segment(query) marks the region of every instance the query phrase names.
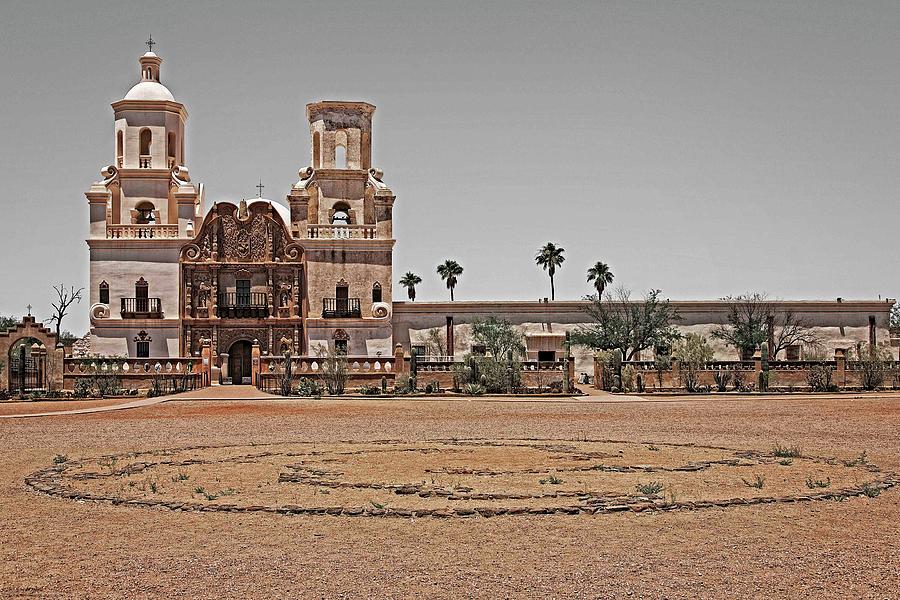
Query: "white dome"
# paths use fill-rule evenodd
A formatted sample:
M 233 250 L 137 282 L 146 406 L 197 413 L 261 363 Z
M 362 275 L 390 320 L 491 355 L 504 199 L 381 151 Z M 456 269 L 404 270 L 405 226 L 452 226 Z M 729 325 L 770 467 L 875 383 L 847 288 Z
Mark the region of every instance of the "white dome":
M 131 88 L 124 98 L 126 100 L 151 100 L 176 101 L 171 92 L 165 86 L 158 82 L 154 81 L 141 81 Z
M 261 202 L 271 204 L 279 214 L 286 225 L 290 226 L 291 221 L 290 210 L 282 204 L 263 198 L 255 198 L 248 201 L 248 207 Z

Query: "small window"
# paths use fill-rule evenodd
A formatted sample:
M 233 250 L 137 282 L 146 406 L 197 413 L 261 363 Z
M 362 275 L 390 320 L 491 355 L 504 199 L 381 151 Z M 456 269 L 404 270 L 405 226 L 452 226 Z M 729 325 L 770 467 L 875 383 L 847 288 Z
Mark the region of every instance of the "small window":
M 109 287 L 108 283 L 104 279 L 99 285 L 99 303 L 104 304 L 109 304 Z
M 148 332 L 142 330 L 134 339 L 136 346 L 136 352 L 137 358 L 149 358 L 150 354 L 149 349 L 149 345 L 152 339 L 147 333 Z
M 340 169 L 346 169 L 347 167 L 346 148 L 342 145 L 337 145 L 335 148 L 335 168 Z
M 377 303 L 382 302 L 382 288 L 380 283 L 376 282 L 373 286 L 372 291 L 372 302 Z
M 538 351 L 538 362 L 556 362 L 556 351 Z
M 426 346 L 423 344 L 415 344 L 411 346 L 411 351 L 414 351 L 417 357 L 425 357 L 427 353 Z
M 145 156 L 150 155 L 150 151 L 152 136 L 150 129 L 143 129 L 140 133 L 139 139 L 140 145 L 140 154 Z
M 334 341 L 336 354 L 343 355 L 347 355 L 348 351 L 348 340 L 344 339 L 338 339 Z

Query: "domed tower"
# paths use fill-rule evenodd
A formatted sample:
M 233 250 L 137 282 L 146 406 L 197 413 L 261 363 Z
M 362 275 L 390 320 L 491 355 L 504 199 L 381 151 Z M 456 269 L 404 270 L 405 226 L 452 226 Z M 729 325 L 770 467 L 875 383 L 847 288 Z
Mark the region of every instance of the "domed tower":
M 202 186 L 193 185 L 184 164 L 184 141 L 187 110 L 161 82 L 160 71 L 162 60 L 152 49 L 139 58 L 140 79 L 121 99 L 112 104 L 114 115 L 114 162 L 100 171 L 102 179 L 94 183 L 86 194 L 90 210 L 90 288 L 92 336 L 92 351 L 107 354 L 160 357 L 178 355 L 179 248 L 193 236 L 194 222 L 202 212 Z
M 307 104 L 306 110 L 311 138 L 311 166 L 300 171 L 300 180 L 293 187 L 287 199 L 291 210 L 292 235 L 305 247 L 309 314 L 307 329 L 310 349 L 328 345 L 355 355 L 386 356 L 392 354 L 391 309 L 393 230 L 392 225 L 393 193 L 383 181 L 382 171 L 372 168 L 372 118 L 376 107 L 366 102 L 323 101 Z

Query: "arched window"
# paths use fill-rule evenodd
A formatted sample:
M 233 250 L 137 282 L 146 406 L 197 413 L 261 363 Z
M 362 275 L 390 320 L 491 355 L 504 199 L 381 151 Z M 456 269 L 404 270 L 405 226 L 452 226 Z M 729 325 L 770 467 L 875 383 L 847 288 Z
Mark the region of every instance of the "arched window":
M 140 156 L 139 160 L 140 160 L 139 166 L 142 168 L 150 168 L 151 163 L 150 152 L 152 136 L 150 129 L 142 129 L 139 136 Z
M 136 224 L 156 224 L 155 206 L 149 202 L 140 202 L 135 208 L 136 214 Z
M 346 147 L 342 145 L 337 145 L 335 148 L 335 168 L 340 169 L 347 169 Z
M 99 303 L 104 304 L 109 304 L 109 287 L 108 283 L 104 279 L 99 285 Z
M 147 331 L 141 330 L 138 335 L 133 338 L 136 346 L 136 358 L 149 358 L 150 354 L 149 351 L 149 347 L 152 337 L 145 332 Z
M 176 136 L 174 132 L 170 132 L 168 135 L 167 151 L 169 160 L 169 169 L 174 165 L 176 157 Z
M 121 129 L 117 133 L 116 148 L 117 166 L 121 168 L 123 164 L 124 133 Z
M 372 303 L 382 302 L 382 287 L 379 282 L 375 282 L 372 289 Z
M 135 284 L 135 303 L 136 307 L 135 312 L 140 313 L 145 313 L 149 312 L 149 300 L 148 296 L 149 286 L 145 279 L 142 276 Z
M 321 135 L 318 131 L 313 134 L 312 150 L 313 152 L 313 164 L 312 162 L 314 168 L 321 168 Z
M 350 217 L 349 213 L 350 209 L 349 205 L 343 202 L 338 202 L 333 207 L 331 223 L 334 225 L 350 225 Z

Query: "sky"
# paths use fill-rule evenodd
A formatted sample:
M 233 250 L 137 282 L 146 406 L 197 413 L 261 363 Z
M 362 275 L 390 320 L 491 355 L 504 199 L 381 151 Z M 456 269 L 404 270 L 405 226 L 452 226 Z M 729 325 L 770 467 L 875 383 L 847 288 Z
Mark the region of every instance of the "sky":
M 465 267 L 455 293 L 457 299 L 538 299 L 549 295 L 549 278 L 534 263 L 535 252 L 548 240 L 564 247 L 566 260 L 556 277 L 557 299 L 577 299 L 591 291 L 584 273 L 596 260 L 607 262 L 619 283 L 639 294 L 654 287 L 671 299 L 710 299 L 754 290 L 785 299 L 898 297 L 893 269 L 900 255 L 894 233 L 900 216 L 899 119 L 900 2 L 339 2 L 5 2 L 0 7 L 0 243 L 0 314 L 21 316 L 30 302 L 38 319 L 48 318 L 53 283 L 86 285 L 88 271 L 86 190 L 115 156 L 111 105 L 139 79 L 138 58 L 150 33 L 162 58 L 162 81 L 189 110 L 185 158 L 193 181 L 206 184 L 207 202 L 254 197 L 258 179 L 265 184 L 264 196 L 282 201 L 310 158 L 306 103 L 326 98 L 374 103 L 373 160 L 394 192 L 395 279 L 410 269 L 422 277 L 418 300 L 448 299 L 435 265 L 451 257 Z M 80 335 L 89 327 L 86 299 L 63 324 Z

